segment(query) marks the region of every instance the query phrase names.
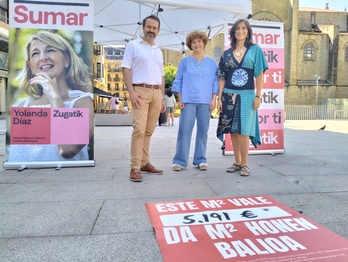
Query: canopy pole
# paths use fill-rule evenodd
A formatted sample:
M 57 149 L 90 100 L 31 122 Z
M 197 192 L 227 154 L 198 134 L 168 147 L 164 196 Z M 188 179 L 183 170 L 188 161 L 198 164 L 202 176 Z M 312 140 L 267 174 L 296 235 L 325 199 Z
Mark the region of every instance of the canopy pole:
M 141 20 L 142 22 L 141 18 L 142 20 L 141 13 L 141 5 L 139 2 L 139 13 L 138 11 L 139 15 L 139 25 L 141 28 L 142 25 L 142 23 Z M 138 31 L 139 37 L 141 37 L 141 33 L 142 31 L 140 27 L 139 29 L 139 33 Z

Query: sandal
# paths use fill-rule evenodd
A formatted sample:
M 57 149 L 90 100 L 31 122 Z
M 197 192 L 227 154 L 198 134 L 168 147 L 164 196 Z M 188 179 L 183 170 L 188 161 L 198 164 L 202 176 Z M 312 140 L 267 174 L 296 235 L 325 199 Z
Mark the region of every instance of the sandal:
M 241 176 L 249 176 L 250 175 L 250 171 L 248 167 L 249 166 L 241 166 L 240 173 Z
M 241 170 L 241 165 L 235 164 L 234 162 L 234 164 L 226 169 L 226 172 L 231 173 L 233 173 Z

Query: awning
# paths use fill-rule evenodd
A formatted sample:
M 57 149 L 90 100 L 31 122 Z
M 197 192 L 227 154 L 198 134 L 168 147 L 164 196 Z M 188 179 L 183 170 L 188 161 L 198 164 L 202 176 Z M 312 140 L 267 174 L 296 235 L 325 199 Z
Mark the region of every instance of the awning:
M 94 87 L 93 89 L 93 93 L 99 95 L 97 96 L 111 98 L 113 95 L 112 94 L 98 88 Z
M 188 33 L 196 30 L 200 31 L 204 31 L 208 34 L 210 39 L 223 32 L 226 20 L 234 20 L 240 18 L 245 18 L 252 13 L 252 0 L 193 0 L 189 1 L 185 0 L 94 0 L 94 42 L 101 45 L 120 45 L 125 46 L 129 41 L 142 35 L 142 19 L 151 14 L 158 15 L 161 21 L 160 32 L 155 41 L 163 49 L 175 50 L 180 52 L 188 49 L 185 45 L 186 37 Z

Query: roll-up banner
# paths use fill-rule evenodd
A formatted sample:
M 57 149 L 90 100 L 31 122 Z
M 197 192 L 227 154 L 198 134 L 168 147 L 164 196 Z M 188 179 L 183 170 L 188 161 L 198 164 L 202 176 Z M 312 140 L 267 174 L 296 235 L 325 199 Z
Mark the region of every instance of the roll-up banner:
M 58 169 L 62 167 L 87 166 L 94 166 L 94 110 L 92 82 L 93 58 L 93 18 L 94 10 L 93 1 L 79 0 L 72 1 L 67 0 L 34 1 L 10 0 L 9 5 L 10 17 L 9 48 L 9 71 L 7 97 L 7 108 L 9 113 L 7 119 L 6 154 L 4 165 L 4 169 L 46 168 L 51 167 Z
M 256 148 L 250 143 L 249 150 L 249 154 L 269 154 L 284 153 L 285 150 L 284 145 L 284 36 L 283 23 L 275 22 L 259 21 L 249 20 L 253 31 L 253 41 L 262 48 L 269 66 L 269 69 L 265 72 L 264 77 L 263 89 L 261 99 L 261 105 L 258 111 L 258 116 L 260 127 L 261 140 L 262 144 Z M 225 24 L 225 49 L 230 48 L 229 31 L 232 27 L 234 20 Z M 224 155 L 233 155 L 233 150 L 229 134 L 225 136 L 225 144 Z

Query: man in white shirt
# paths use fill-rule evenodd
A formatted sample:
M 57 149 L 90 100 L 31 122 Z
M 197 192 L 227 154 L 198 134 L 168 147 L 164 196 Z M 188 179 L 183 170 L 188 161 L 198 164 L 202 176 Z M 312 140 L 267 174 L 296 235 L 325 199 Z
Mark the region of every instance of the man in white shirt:
M 160 30 L 160 21 L 158 17 L 154 15 L 150 15 L 144 19 L 142 24 L 143 36 L 129 42 L 125 50 L 124 57 L 121 65 L 123 70 L 123 76 L 130 95 L 130 102 L 132 103 L 133 121 L 133 128 L 131 146 L 131 163 L 130 180 L 134 182 L 141 182 L 142 178 L 141 171 L 156 174 L 161 174 L 164 172 L 156 168 L 150 163 L 149 149 L 151 137 L 155 129 L 158 118 L 160 113 L 165 111 L 164 96 L 164 75 L 163 56 L 162 52 L 154 41 Z

